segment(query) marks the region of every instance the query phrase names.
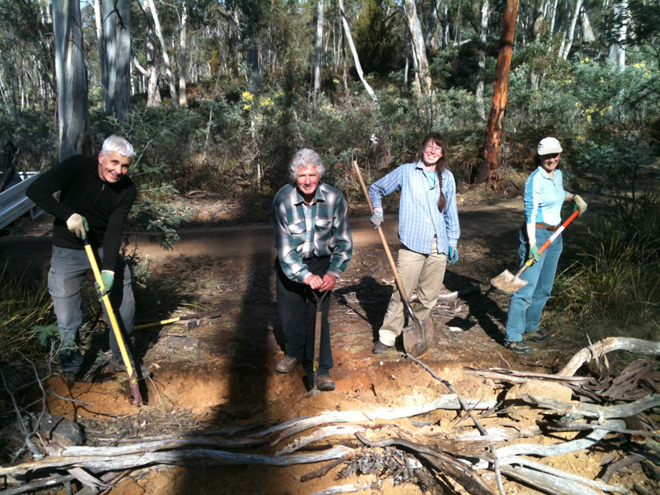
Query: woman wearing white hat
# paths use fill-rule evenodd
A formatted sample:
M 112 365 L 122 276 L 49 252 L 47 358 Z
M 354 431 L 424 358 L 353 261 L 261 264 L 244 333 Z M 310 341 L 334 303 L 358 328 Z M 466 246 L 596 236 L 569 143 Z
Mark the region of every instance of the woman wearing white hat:
M 512 296 L 509 309 L 505 338 L 505 346 L 516 353 L 529 354 L 534 351 L 524 341 L 544 343 L 551 339 L 550 335 L 541 332 L 538 327 L 543 309 L 550 296 L 562 247 L 561 235 L 539 256 L 538 248 L 561 226 L 560 210 L 565 200 L 574 201 L 582 216 L 588 205 L 580 196 L 564 190 L 562 172 L 558 168 L 562 148 L 557 138 L 547 137 L 539 142 L 535 159 L 538 167 L 528 178 L 525 185 L 524 198 L 525 224 L 520 230 L 519 260 L 521 266 L 532 257 L 536 260 L 520 277 L 529 282 Z

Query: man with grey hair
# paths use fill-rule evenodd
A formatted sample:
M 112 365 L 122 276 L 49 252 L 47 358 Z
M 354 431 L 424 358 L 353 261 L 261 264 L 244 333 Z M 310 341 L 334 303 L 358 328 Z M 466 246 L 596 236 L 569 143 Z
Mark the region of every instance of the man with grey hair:
M 282 321 L 285 343 L 285 356 L 277 365 L 277 372 L 290 373 L 301 360 L 311 385 L 312 380 L 316 300 L 315 292 L 320 293 L 333 290 L 337 278 L 345 270 L 352 255 L 352 238 L 347 216 L 347 203 L 339 190 L 319 181 L 325 172 L 321 157 L 311 149 L 301 149 L 294 157 L 290 166 L 291 178 L 294 182 L 280 189 L 273 202 L 272 212 L 278 257 L 275 264 L 277 299 L 279 314 Z M 325 297 L 322 304 L 321 344 L 317 384 L 319 390 L 326 391 L 334 390 L 336 384 L 330 379 L 329 372 L 333 365 L 328 318 L 330 297 Z
M 123 137 L 112 135 L 106 139 L 98 156 L 74 155 L 39 177 L 26 191 L 27 196 L 44 210 L 54 216 L 52 256 L 48 282 L 62 342 L 59 358 L 63 376 L 74 382 L 79 376 L 84 359 L 79 347 L 78 329 L 83 320 L 81 288 L 90 265 L 84 247 L 84 239 L 88 240 L 101 259 L 102 277 L 104 288 L 100 295 L 109 294 L 113 308 L 119 308 L 117 320 L 130 351 L 135 309 L 130 270 L 119 252 L 123 226 L 135 199 L 137 190 L 127 173 L 134 156 L 133 146 Z M 111 366 L 116 372 L 125 370 L 120 351 L 113 332 L 110 332 L 110 343 L 113 354 Z M 59 201 L 52 196 L 60 190 Z M 149 370 L 142 368 L 143 374 Z

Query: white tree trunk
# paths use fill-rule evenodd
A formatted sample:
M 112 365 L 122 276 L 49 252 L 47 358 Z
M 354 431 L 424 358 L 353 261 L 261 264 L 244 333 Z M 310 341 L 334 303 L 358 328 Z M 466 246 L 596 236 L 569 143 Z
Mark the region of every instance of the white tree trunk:
M 615 64 L 619 71 L 622 71 L 625 67 L 626 63 L 625 61 L 626 57 L 625 48 L 629 21 L 628 0 L 619 0 L 614 5 L 614 19 L 615 25 L 613 34 L 616 41 L 610 46 L 608 58 L 611 62 Z
M 582 9 L 581 24 L 583 36 L 583 43 L 595 43 L 596 39 L 593 29 L 591 26 L 588 14 L 586 9 Z
M 323 0 L 318 0 L 317 5 L 317 18 L 316 41 L 315 54 L 314 77 L 314 92 L 315 96 L 320 90 L 321 86 L 321 81 L 322 43 L 323 39 L 324 5 Z
M 180 36 L 179 59 L 179 65 L 180 69 L 179 76 L 179 104 L 183 106 L 187 105 L 186 79 L 187 65 L 187 36 L 186 32 L 187 26 L 187 2 L 184 0 L 182 3 L 182 10 L 180 24 Z
M 53 4 L 53 23 L 55 43 L 55 57 L 58 93 L 58 115 L 60 150 L 60 161 L 75 154 L 90 153 L 92 149 L 88 100 L 87 73 L 84 59 L 82 27 L 80 11 L 80 4 L 78 0 L 55 0 Z
M 159 40 L 161 46 L 163 59 L 166 69 L 166 73 L 172 101 L 172 106 L 177 108 L 178 102 L 174 78 L 171 67 L 170 59 L 167 51 L 167 47 L 162 32 L 161 26 L 155 4 L 154 5 L 154 0 L 146 0 L 147 5 L 151 13 L 153 20 L 155 32 Z
M 404 0 L 404 4 L 408 27 L 415 50 L 414 50 L 417 63 L 417 68 L 421 85 L 420 91 L 424 94 L 430 94 L 432 87 L 432 81 L 429 69 L 428 60 L 426 56 L 426 47 L 420 21 L 416 9 L 415 0 Z
M 481 11 L 480 36 L 480 41 L 478 55 L 478 63 L 477 84 L 475 94 L 475 99 L 477 111 L 481 119 L 485 122 L 486 118 L 484 104 L 484 92 L 485 80 L 484 82 L 486 63 L 486 53 L 487 43 L 488 25 L 490 14 L 490 9 L 489 0 L 482 0 Z
M 339 0 L 340 15 L 341 15 L 345 33 L 347 41 L 351 50 L 353 56 L 356 69 L 361 80 L 367 92 L 372 99 L 377 102 L 377 98 L 373 90 L 365 79 L 358 55 L 354 45 L 348 22 L 345 13 L 343 0 Z
M 556 20 L 556 16 L 557 10 L 558 0 L 554 0 L 553 4 L 551 21 L 550 28 L 550 36 L 554 36 L 554 32 Z
M 564 60 L 566 60 L 570 52 L 573 42 L 576 24 L 579 17 L 581 8 L 582 8 L 583 0 L 576 0 L 575 10 L 571 19 L 570 27 L 567 36 L 563 49 L 561 56 Z

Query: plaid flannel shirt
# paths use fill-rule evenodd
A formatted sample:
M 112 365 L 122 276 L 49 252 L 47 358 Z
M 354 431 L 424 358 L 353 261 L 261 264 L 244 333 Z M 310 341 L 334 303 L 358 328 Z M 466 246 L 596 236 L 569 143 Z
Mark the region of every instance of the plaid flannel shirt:
M 313 257 L 330 256 L 330 265 L 327 272 L 337 277 L 345 270 L 352 255 L 352 237 L 347 215 L 347 203 L 339 190 L 324 183 L 318 183 L 316 197 L 311 205 L 313 225 Z M 278 259 L 285 274 L 289 279 L 301 283 L 311 274 L 304 261 L 302 251 L 308 234 L 306 225 L 304 200 L 293 183 L 281 188 L 274 200 L 272 210 Z
M 446 207 L 441 213 L 437 207 L 441 192 L 437 186 L 429 188 L 429 183 L 424 174 L 423 163 L 419 162 L 402 165 L 370 186 L 369 194 L 374 207 L 382 207 L 382 197 L 388 195 L 398 189 L 401 190 L 399 209 L 399 237 L 402 244 L 411 250 L 423 254 L 430 254 L 434 238 L 437 235 L 437 252 L 447 254 L 450 246 L 456 247 L 460 232 L 456 201 L 456 188 L 453 174 L 445 168 L 442 174 L 442 187 L 446 200 Z

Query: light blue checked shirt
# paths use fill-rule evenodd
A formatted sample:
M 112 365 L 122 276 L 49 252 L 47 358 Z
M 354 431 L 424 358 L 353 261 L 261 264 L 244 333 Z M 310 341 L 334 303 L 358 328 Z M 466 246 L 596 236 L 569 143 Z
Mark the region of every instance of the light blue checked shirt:
M 311 274 L 304 261 L 305 256 L 330 256 L 330 265 L 327 272 L 337 277 L 345 270 L 352 255 L 352 237 L 347 215 L 347 203 L 339 190 L 324 183 L 319 183 L 312 205 L 307 205 L 294 184 L 290 184 L 280 189 L 273 202 L 272 213 L 275 231 L 275 237 L 279 263 L 287 277 L 292 280 L 301 283 Z M 311 231 L 307 225 L 313 225 Z
M 460 232 L 456 201 L 456 188 L 453 174 L 446 168 L 442 174 L 442 187 L 446 200 L 446 206 L 442 212 L 437 208 L 441 190 L 436 183 L 432 185 L 425 174 L 423 164 L 419 162 L 402 165 L 370 186 L 369 194 L 374 207 L 382 207 L 382 198 L 400 188 L 401 192 L 399 211 L 399 237 L 404 246 L 413 251 L 424 254 L 431 254 L 434 236 L 437 236 L 437 252 L 447 254 L 450 246 L 456 247 Z

